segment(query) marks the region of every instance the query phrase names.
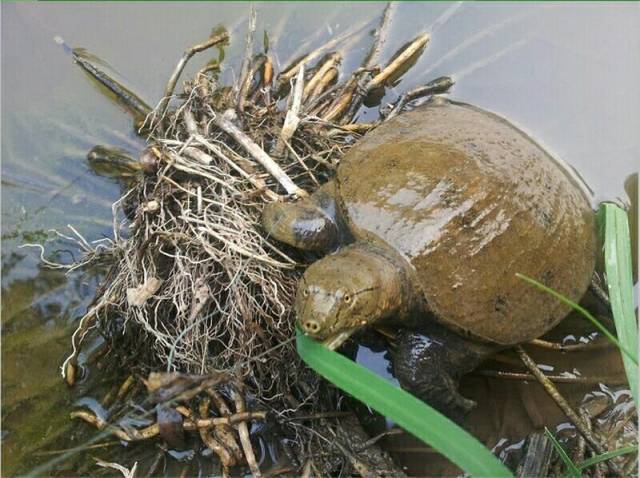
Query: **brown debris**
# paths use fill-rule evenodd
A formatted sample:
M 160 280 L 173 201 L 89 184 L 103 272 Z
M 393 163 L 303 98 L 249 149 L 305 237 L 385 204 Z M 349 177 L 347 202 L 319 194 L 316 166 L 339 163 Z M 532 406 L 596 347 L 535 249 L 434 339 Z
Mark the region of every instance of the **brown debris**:
M 544 374 L 533 360 L 524 350 L 520 345 L 515 348 L 517 354 L 525 365 L 565 414 L 584 438 L 586 442 L 596 453 L 601 454 L 607 451 L 605 447 L 592 432 L 589 427 L 567 402 L 554 385 Z M 610 459 L 607 464 L 613 473 L 619 474 L 619 469 Z
M 236 464 L 236 458 L 232 452 L 222 443 L 216 438 L 215 438 L 210 430 L 206 428 L 199 428 L 198 430 L 202 440 L 219 458 L 223 468 L 223 476 L 229 476 L 229 468 Z M 201 419 L 207 419 L 209 414 L 209 398 L 205 398 L 200 401 L 199 410 Z
M 193 46 L 184 51 L 183 56 L 176 66 L 165 88 L 164 95 L 162 100 L 156 109 L 157 112 L 161 115 L 163 114 L 175 89 L 179 77 L 190 58 L 197 53 L 201 52 L 214 46 L 228 41 L 229 37 L 228 32 L 222 32 L 213 36 L 204 42 Z
M 250 437 L 247 423 L 243 421 L 237 424 L 237 428 L 241 443 L 247 463 L 251 471 L 254 478 L 259 478 L 262 476 L 258 464 L 257 464 Z M 233 396 L 237 413 L 240 414 L 245 413 L 245 409 L 246 407 L 243 395 L 239 391 L 234 389 L 233 392 Z
M 317 393 L 323 382 L 301 364 L 295 349 L 291 306 L 297 279 L 307 257 L 266 237 L 260 225 L 261 206 L 270 201 L 294 200 L 306 196 L 331 177 L 340 160 L 358 137 L 381 123 L 359 124 L 350 120 L 360 106 L 363 86 L 381 84 L 407 66 L 407 59 L 424 47 L 428 38 L 422 35 L 383 69 L 373 65 L 355 71 L 344 85 L 339 82 L 342 56 L 349 41 L 367 33 L 366 23 L 304 55 L 277 75 L 271 56 L 252 54 L 256 20 L 252 10 L 239 82 L 233 85 L 218 85 L 219 63 L 208 63 L 178 92 L 178 80 L 187 62 L 197 53 L 226 42 L 230 36 L 223 31 L 186 50 L 173 71 L 159 105 L 147 119 L 144 131 L 153 160 L 146 174 L 140 174 L 134 187 L 114 204 L 113 268 L 100 294 L 74 334 L 72 354 L 65 364 L 67 383 L 75 383 L 81 344 L 91 329 L 106 330 L 115 350 L 121 334 L 114 333 L 114 316 L 125 320 L 130 349 L 120 353 L 147 373 L 161 363 L 166 371 L 150 373 L 144 382 L 149 396 L 142 402 L 149 425 L 141 428 L 118 425 L 115 414 L 104 420 L 83 409 L 71 415 L 123 440 L 134 441 L 162 438 L 171 441 L 179 423 L 184 434 L 194 432 L 217 455 L 227 475 L 236 466 L 248 466 L 253 476 L 264 476 L 257 463 L 248 422 L 267 419 L 267 410 L 280 417 L 274 427 L 287 462 L 280 469 L 324 475 L 343 461 L 366 475 L 376 467 L 366 460 L 380 452 L 373 441 L 361 450 L 350 447 L 348 437 L 341 437 L 337 446 L 320 439 L 304 422 L 321 423 L 332 435 L 350 415 L 336 411 L 337 392 L 327 396 Z M 385 10 L 368 62 L 378 61 L 394 5 Z M 120 210 L 128 212 L 128 238 L 123 241 L 116 218 Z M 282 110 L 279 96 L 293 80 L 286 109 Z M 139 350 L 146 350 L 154 357 L 150 363 L 139 363 Z M 322 465 L 309 458 L 318 455 L 331 456 Z M 185 100 L 174 109 L 169 104 L 174 95 Z M 153 422 L 159 407 L 169 414 Z M 225 395 L 232 383 L 232 407 Z

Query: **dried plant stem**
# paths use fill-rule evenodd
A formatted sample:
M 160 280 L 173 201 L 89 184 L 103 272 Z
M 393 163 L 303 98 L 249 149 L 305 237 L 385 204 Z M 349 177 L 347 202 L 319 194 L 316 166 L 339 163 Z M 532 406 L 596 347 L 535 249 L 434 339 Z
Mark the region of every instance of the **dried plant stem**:
M 342 454 L 348 458 L 351 465 L 358 474 L 362 477 L 367 477 L 372 476 L 372 472 L 369 466 L 362 460 L 361 460 L 344 445 L 338 439 L 334 439 L 332 443 L 335 447 L 339 449 Z
M 109 424 L 93 413 L 86 410 L 77 410 L 70 413 L 71 418 L 79 418 L 101 430 L 105 430 L 123 440 L 128 442 L 146 440 L 160 435 L 160 426 L 156 423 L 141 429 L 128 428 L 126 431 L 116 426 Z M 198 431 L 202 429 L 210 429 L 222 425 L 237 425 L 244 423 L 246 428 L 246 421 L 257 420 L 264 420 L 267 415 L 263 412 L 252 412 L 244 411 L 226 417 L 206 418 L 193 418 L 184 420 L 183 427 L 185 431 Z
M 363 72 L 370 71 L 375 64 L 379 62 L 380 52 L 385 42 L 393 14 L 396 8 L 396 2 L 389 2 L 386 6 L 379 25 L 374 34 L 374 40 L 369 51 L 363 60 L 360 68 L 355 71 L 347 82 L 341 89 L 341 93 L 336 96 L 323 115 L 323 119 L 330 122 L 339 120 L 348 110 L 355 111 L 360 106 L 362 99 L 366 94 L 361 97 L 356 98 L 355 105 L 350 109 L 355 92 L 359 85 L 359 79 Z
M 43 456 L 63 454 L 71 452 L 79 452 L 88 450 L 92 450 L 100 448 L 104 448 L 119 445 L 121 445 L 121 441 L 117 440 L 107 442 L 81 446 L 63 449 L 42 451 L 33 453 L 34 456 Z
M 238 97 L 237 108 L 239 112 L 243 112 L 247 103 L 247 101 L 252 92 L 251 87 L 256 74 L 261 70 L 266 63 L 267 58 L 263 55 L 260 55 L 251 65 L 238 93 Z
M 233 86 L 236 104 L 239 111 L 244 111 L 244 98 L 247 93 L 250 81 L 250 64 L 253 51 L 253 39 L 256 27 L 256 12 L 254 7 L 252 4 L 250 8 L 249 22 L 247 31 L 244 56 L 241 68 L 240 81 L 234 84 Z
M 115 95 L 133 114 L 145 118 L 152 110 L 138 95 L 121 84 L 100 68 L 92 61 L 86 57 L 86 53 L 81 49 L 74 49 L 72 53 L 75 62 L 84 70 Z
M 301 120 L 299 116 L 303 97 L 304 87 L 304 66 L 301 66 L 298 71 L 291 98 L 291 104 L 286 116 L 280 135 L 274 149 L 274 154 L 280 156 L 283 154 L 285 146 L 293 136 Z
M 121 385 L 118 390 L 116 396 L 116 403 L 124 399 L 126 395 L 135 383 L 135 378 L 131 373 L 125 380 Z
M 153 476 L 156 476 L 156 472 L 159 466 L 161 461 L 165 456 L 165 451 L 161 449 L 156 455 L 156 456 L 151 464 L 148 469 L 146 475 L 145 473 L 145 478 L 149 478 Z
M 586 449 L 586 443 L 583 434 L 578 434 L 578 441 L 576 445 L 572 455 L 572 459 L 575 463 L 579 463 L 583 461 Z M 582 406 L 579 410 L 579 414 L 588 430 L 592 432 L 591 418 L 588 413 Z
M 538 367 L 534 360 L 527 354 L 521 346 L 518 346 L 514 349 L 522 361 L 564 413 L 582 435 L 591 448 L 597 453 L 600 454 L 607 452 L 604 446 L 598 441 L 589 428 L 567 402 L 554 385 Z M 617 466 L 609 461 L 608 464 L 613 473 L 619 474 Z
M 592 385 L 595 384 L 604 383 L 613 384 L 611 379 L 608 377 L 576 377 L 557 375 L 545 375 L 545 377 L 552 382 L 557 383 L 588 384 Z M 537 380 L 535 376 L 528 373 L 510 372 L 491 370 L 479 370 L 473 373 L 478 375 L 495 378 L 509 380 L 517 380 L 530 381 Z M 620 383 L 627 383 L 621 380 Z
M 261 473 L 255 457 L 251 443 L 249 432 L 246 422 L 242 422 L 238 423 L 237 427 L 241 443 L 247 463 L 248 464 L 254 478 L 261 478 Z M 237 414 L 245 413 L 245 404 L 243 396 L 238 390 L 233 390 L 233 397 L 235 404 Z
M 339 75 L 339 70 L 337 66 L 332 66 L 326 70 L 309 96 L 309 108 L 313 108 L 315 105 L 315 101 L 320 101 L 323 99 L 335 89 L 330 86 L 335 82 Z
M 100 403 L 103 407 L 107 407 L 111 404 L 115 397 L 119 387 L 115 384 L 107 393 L 100 402 Z
M 610 300 L 607 294 L 601 285 L 601 281 L 596 272 L 594 275 L 590 284 L 590 289 L 602 303 L 609 307 L 610 307 Z
M 285 68 L 276 80 L 279 86 L 287 83 L 298 74 L 298 70 L 307 63 L 312 61 L 326 51 L 331 49 L 348 38 L 358 34 L 366 28 L 366 24 L 363 24 L 350 31 L 338 36 L 334 37 L 318 48 L 296 60 L 293 64 Z
M 351 123 L 353 124 L 341 125 L 340 124 L 339 129 L 346 131 L 355 132 L 366 132 L 378 126 L 376 123 Z
M 262 83 L 264 87 L 269 87 L 270 89 L 273 79 L 273 62 L 271 57 L 267 56 L 265 61 L 263 70 Z M 266 100 L 269 101 L 269 99 Z
M 374 88 L 380 86 L 400 68 L 405 63 L 414 55 L 417 53 L 427 45 L 430 39 L 430 35 L 427 33 L 423 33 L 416 38 L 410 45 L 377 75 L 375 76 L 367 86 L 367 90 L 370 91 Z
M 262 85 L 264 96 L 264 102 L 267 104 L 271 103 L 272 98 L 271 98 L 273 82 L 273 77 L 274 71 L 273 62 L 270 56 L 266 56 L 266 58 L 263 66 L 262 79 Z
M 238 462 L 242 461 L 243 455 L 241 446 L 237 443 L 234 430 L 230 424 L 219 424 L 214 429 L 216 436 L 218 436 L 228 449 L 232 451 Z M 222 417 L 228 417 L 233 415 L 231 411 L 222 397 L 214 388 L 210 387 L 206 391 L 214 405 L 217 409 Z
M 323 115 L 323 119 L 328 122 L 337 122 L 347 111 L 352 102 L 352 100 L 358 84 L 359 76 L 363 73 L 360 71 L 355 71 L 342 89 L 342 92 L 330 106 L 328 111 Z
M 367 68 L 378 63 L 382 47 L 386 41 L 391 22 L 392 16 L 396 9 L 397 3 L 395 2 L 388 2 L 383 13 L 380 23 L 374 34 L 374 40 L 368 53 L 365 57 L 363 61 L 362 67 Z
M 213 120 L 214 124 L 234 138 L 238 143 L 278 181 L 282 185 L 289 195 L 301 197 L 307 196 L 307 193 L 295 184 L 291 179 L 273 159 L 257 144 L 234 124 L 223 116 L 218 114 Z
M 324 62 L 309 80 L 307 84 L 305 85 L 302 96 L 304 100 L 310 100 L 314 98 L 314 94 L 317 96 L 316 88 L 320 86 L 325 75 L 338 66 L 342 59 L 342 57 L 339 53 L 335 52 L 328 56 Z
M 210 430 L 201 427 L 198 431 L 203 442 L 219 457 L 222 467 L 222 475 L 228 477 L 229 475 L 229 468 L 235 464 L 236 460 L 234 456 L 227 447 L 214 437 Z M 209 400 L 205 398 L 200 401 L 199 407 L 199 411 L 201 419 L 206 419 L 209 414 Z
M 537 347 L 567 352 L 590 350 L 601 348 L 610 348 L 616 346 L 604 337 L 600 339 L 583 343 L 571 344 L 566 345 L 561 343 L 548 341 L 540 339 L 535 339 L 529 342 L 529 344 Z
M 229 158 L 228 156 L 224 154 L 220 148 L 212 144 L 200 135 L 195 135 L 194 138 L 197 142 L 204 146 L 230 166 L 255 186 L 256 188 L 264 193 L 269 200 L 279 200 L 280 196 L 269 189 L 266 183 L 261 179 L 256 177 L 248 172 Z
M 304 162 L 302 158 L 298 155 L 294 148 L 287 142 L 285 143 L 287 148 L 307 173 L 312 180 L 316 186 L 320 186 L 320 182 L 319 182 L 314 174 Z
M 526 453 L 518 467 L 517 478 L 540 477 L 544 477 L 548 476 L 548 471 L 550 467 L 553 456 L 553 445 L 549 438 L 542 432 L 538 432 L 530 435 L 527 440 Z
M 192 56 L 216 45 L 224 42 L 228 40 L 229 36 L 227 32 L 223 32 L 213 36 L 203 43 L 195 45 L 187 49 L 178 63 L 175 68 L 165 88 L 163 98 L 156 109 L 161 117 L 164 113 L 165 109 L 175 89 L 178 80 L 187 63 Z
M 454 84 L 453 80 L 449 77 L 443 76 L 432 81 L 423 86 L 415 88 L 406 93 L 402 94 L 396 102 L 392 106 L 390 111 L 385 116 L 386 121 L 399 114 L 409 102 L 419 98 L 447 92 Z
M 186 420 L 184 423 L 184 429 L 188 431 L 203 428 L 214 428 L 220 425 L 230 425 L 239 424 L 251 420 L 264 420 L 267 415 L 263 412 L 248 412 L 240 412 L 226 417 L 222 417 L 202 419 L 198 419 L 191 421 Z
M 393 60 L 381 71 L 375 75 L 363 85 L 359 84 L 356 88 L 346 116 L 347 120 L 352 119 L 360 107 L 364 99 L 376 88 L 380 87 L 407 62 L 416 54 L 426 47 L 430 39 L 430 34 L 424 33 L 417 37 Z
M 94 327 L 96 322 L 99 311 L 107 306 L 107 299 L 103 296 L 100 301 L 87 312 L 82 318 L 72 336 L 72 353 L 61 366 L 62 374 L 65 380 L 69 386 L 74 386 L 78 370 L 78 357 L 80 353 L 82 341 L 90 329 Z
M 363 450 L 370 447 L 375 444 L 382 439 L 386 437 L 391 436 L 403 434 L 407 433 L 406 431 L 400 428 L 392 428 L 383 432 L 382 432 L 366 441 L 362 446 L 358 448 Z

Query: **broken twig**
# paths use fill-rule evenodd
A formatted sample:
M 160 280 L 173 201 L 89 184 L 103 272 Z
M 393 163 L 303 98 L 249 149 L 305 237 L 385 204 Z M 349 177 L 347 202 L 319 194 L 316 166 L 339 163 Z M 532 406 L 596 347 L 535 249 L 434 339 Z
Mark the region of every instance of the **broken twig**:
M 213 36 L 206 41 L 200 44 L 198 44 L 187 49 L 176 66 L 164 90 L 164 95 L 156 110 L 161 118 L 162 117 L 176 86 L 178 79 L 187 63 L 192 56 L 207 49 L 224 42 L 229 39 L 228 33 L 226 32 L 219 33 Z
M 289 195 L 300 197 L 304 197 L 308 194 L 295 184 L 273 159 L 258 145 L 249 137 L 223 115 L 218 114 L 213 120 L 214 124 L 231 136 L 259 163 L 282 185 Z
M 521 346 L 518 346 L 514 349 L 522 361 L 564 413 L 582 435 L 591 448 L 597 453 L 600 454 L 607 452 L 604 446 L 598 441 L 589 428 L 567 402 L 554 385 L 538 367 L 534 360 L 527 354 Z M 619 474 L 617 466 L 609 461 L 608 465 L 615 474 Z

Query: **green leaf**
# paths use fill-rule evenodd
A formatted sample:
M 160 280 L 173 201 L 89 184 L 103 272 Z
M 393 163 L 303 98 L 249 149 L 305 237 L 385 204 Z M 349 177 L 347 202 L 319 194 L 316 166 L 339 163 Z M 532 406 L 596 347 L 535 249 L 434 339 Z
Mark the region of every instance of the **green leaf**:
M 335 385 L 385 416 L 441 453 L 458 466 L 473 476 L 507 477 L 512 476 L 511 472 L 486 448 L 470 434 L 431 407 L 358 364 L 327 348 L 297 331 L 297 349 L 299 354 L 308 365 Z
M 631 446 L 623 447 L 615 450 L 598 455 L 592 457 L 578 464 L 577 468 L 581 470 L 615 457 L 620 456 L 626 454 L 633 453 L 638 451 L 638 445 L 633 445 Z
M 603 234 L 606 279 L 611 306 L 618 338 L 626 350 L 638 351 L 638 327 L 634 309 L 633 292 L 632 261 L 628 220 L 626 211 L 611 203 L 603 203 L 599 208 L 600 229 Z M 623 361 L 626 373 L 634 400 L 637 406 L 639 397 L 638 386 L 638 361 L 625 354 Z
M 580 478 L 581 476 L 580 471 L 567 454 L 561 444 L 557 440 L 547 427 L 545 427 L 545 434 L 549 439 L 554 447 L 556 451 L 562 460 L 566 467 L 569 475 L 574 478 Z

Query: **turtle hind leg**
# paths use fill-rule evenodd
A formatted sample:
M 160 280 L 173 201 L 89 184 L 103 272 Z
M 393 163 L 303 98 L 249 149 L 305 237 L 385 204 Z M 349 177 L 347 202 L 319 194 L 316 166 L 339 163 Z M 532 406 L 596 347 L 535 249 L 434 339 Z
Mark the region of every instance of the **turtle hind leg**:
M 457 390 L 460 377 L 472 370 L 489 355 L 493 348 L 471 342 L 435 324 L 424 329 L 412 330 L 401 330 L 397 336 L 397 346 L 392 356 L 394 374 L 403 388 L 457 422 L 461 422 L 471 409 L 475 407 L 475 402 L 464 397 Z
M 348 234 L 339 215 L 334 196 L 334 187 L 332 183 L 327 183 L 310 196 L 294 203 L 270 203 L 265 206 L 262 213 L 262 226 L 271 237 L 297 248 L 308 251 L 325 252 L 334 250 L 344 242 Z

